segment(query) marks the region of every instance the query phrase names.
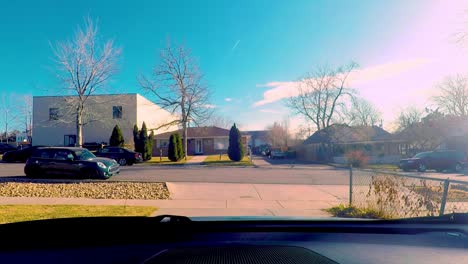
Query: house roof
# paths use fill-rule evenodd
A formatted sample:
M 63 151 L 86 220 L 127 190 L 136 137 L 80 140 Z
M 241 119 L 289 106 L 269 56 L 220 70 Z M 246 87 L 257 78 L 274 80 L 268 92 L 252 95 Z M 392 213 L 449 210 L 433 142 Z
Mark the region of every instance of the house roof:
M 303 144 L 312 144 L 326 142 L 339 143 L 343 144 L 356 143 L 365 143 L 377 142 L 390 141 L 395 140 L 393 136 L 382 128 L 377 126 L 358 126 L 354 127 L 346 125 L 333 125 L 329 127 L 316 132 L 311 136 L 305 140 Z
M 420 122 L 416 123 L 409 127 L 395 134 L 395 138 L 396 137 L 406 140 L 412 140 L 415 136 L 419 136 L 422 134 L 428 137 L 442 137 L 447 138 L 468 135 L 468 117 L 457 117 L 449 116 L 440 119 L 424 122 Z
M 204 126 L 206 127 L 191 127 L 187 128 L 187 132 L 188 138 L 200 138 L 221 137 L 229 137 L 229 134 L 230 130 L 217 127 L 213 126 L 208 127 Z M 184 130 L 180 129 L 178 130 L 164 133 L 156 135 L 155 134 L 155 139 L 167 139 L 169 138 L 171 134 L 178 133 L 182 136 Z

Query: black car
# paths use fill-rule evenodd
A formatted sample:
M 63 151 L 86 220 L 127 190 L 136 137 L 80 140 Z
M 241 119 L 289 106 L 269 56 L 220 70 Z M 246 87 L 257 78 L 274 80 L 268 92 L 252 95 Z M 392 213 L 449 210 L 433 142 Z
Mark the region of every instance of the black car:
M 116 160 L 121 166 L 128 165 L 130 166 L 136 163 L 142 162 L 142 157 L 141 153 L 135 152 L 131 150 L 125 148 L 119 147 L 104 147 L 96 152 L 96 156 L 110 158 Z
M 442 151 L 436 151 L 422 152 L 417 154 L 413 157 L 408 159 L 404 159 L 400 160 L 399 166 L 402 170 L 406 171 L 413 170 L 417 170 L 421 172 L 432 169 L 440 172 L 446 170 L 452 170 L 456 172 L 461 172 L 463 169 L 465 156 L 462 152 L 451 150 L 446 150 Z
M 44 148 L 38 148 L 27 161 L 24 170 L 25 174 L 29 177 L 37 177 L 45 174 L 49 175 L 70 176 L 74 176 L 88 178 L 95 178 L 106 179 L 120 172 L 120 167 L 115 160 L 104 158 L 98 158 L 88 150 L 83 148 L 67 147 L 48 147 Z
M 9 151 L 17 150 L 15 149 L 17 148 L 9 144 L 5 143 L 0 143 L 0 154 L 3 154 Z
M 30 157 L 34 151 L 41 147 L 46 147 L 44 146 L 34 146 L 32 147 L 28 147 L 21 149 L 7 152 L 3 154 L 2 161 L 5 162 L 26 162 L 29 157 L 30 159 Z

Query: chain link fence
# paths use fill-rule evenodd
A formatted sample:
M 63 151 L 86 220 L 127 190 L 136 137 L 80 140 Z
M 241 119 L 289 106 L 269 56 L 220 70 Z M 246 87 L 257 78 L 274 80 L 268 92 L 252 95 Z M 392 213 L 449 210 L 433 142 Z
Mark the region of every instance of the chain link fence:
M 425 216 L 436 216 L 451 213 L 464 213 L 468 212 L 468 182 L 446 179 L 442 179 L 420 176 L 406 175 L 389 172 L 357 169 L 350 169 L 349 204 L 362 209 L 369 209 L 377 211 L 389 218 L 399 218 Z

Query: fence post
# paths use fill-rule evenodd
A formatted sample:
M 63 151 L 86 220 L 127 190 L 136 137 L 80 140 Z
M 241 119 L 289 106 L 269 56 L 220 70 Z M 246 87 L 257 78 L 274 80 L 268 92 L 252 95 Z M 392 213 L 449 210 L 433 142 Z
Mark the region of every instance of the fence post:
M 352 192 L 353 184 L 353 170 L 352 165 L 350 165 L 349 172 L 349 206 L 352 206 L 352 194 L 353 190 Z
M 440 211 L 439 215 L 442 216 L 444 214 L 446 203 L 448 192 L 450 182 L 448 178 L 444 181 L 443 197 L 442 195 L 442 197 Z

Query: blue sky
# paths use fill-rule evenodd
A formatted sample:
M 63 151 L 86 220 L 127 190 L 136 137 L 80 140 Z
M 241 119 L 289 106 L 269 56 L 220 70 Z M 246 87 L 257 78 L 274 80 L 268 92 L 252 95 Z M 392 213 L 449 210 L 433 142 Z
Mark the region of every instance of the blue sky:
M 467 5 L 459 1 L 298 1 L 72 1 L 2 1 L 0 11 L 0 94 L 22 94 L 43 95 L 56 93 L 59 84 L 54 78 L 51 44 L 71 38 L 76 27 L 83 23 L 83 18 L 89 16 L 99 21 L 100 36 L 104 39 L 112 38 L 124 50 L 119 65 L 120 71 L 109 85 L 111 92 L 141 92 L 136 78 L 139 74 L 148 73 L 158 61 L 158 52 L 169 40 L 183 44 L 191 49 L 213 93 L 212 101 L 218 113 L 238 122 L 246 129 L 261 129 L 276 120 L 280 121 L 289 114 L 281 100 L 291 83 L 318 66 L 346 64 L 353 59 L 361 65 L 362 74 L 354 85 L 364 97 L 376 104 L 383 113 L 385 124 L 390 126 L 398 110 L 410 105 L 423 106 L 433 92 L 434 85 L 447 74 L 456 73 L 467 70 L 467 49 L 450 41 L 450 36 L 465 25 Z M 305 123 L 301 118 L 291 117 L 293 126 Z M 394 95 L 397 89 L 409 94 L 402 99 Z

